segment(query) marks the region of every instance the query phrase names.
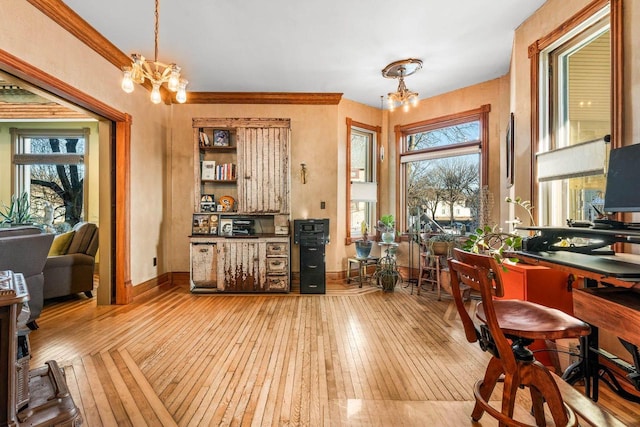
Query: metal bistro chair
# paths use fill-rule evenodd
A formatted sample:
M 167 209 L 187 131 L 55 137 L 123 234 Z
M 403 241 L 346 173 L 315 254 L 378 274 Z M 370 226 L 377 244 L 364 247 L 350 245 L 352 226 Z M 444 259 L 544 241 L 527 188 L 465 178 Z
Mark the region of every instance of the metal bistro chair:
M 472 343 L 478 341 L 481 348 L 493 355 L 488 365 L 483 379 L 477 382 L 474 389 L 476 403 L 471 416 L 474 421 L 478 421 L 486 411 L 498 420 L 500 426 L 522 426 L 527 425 L 513 419 L 514 405 L 517 390 L 523 386 L 529 387 L 537 426 L 546 426 L 543 403 L 546 402 L 556 426 L 577 425 L 575 413 L 564 403 L 558 387 L 547 368 L 536 360 L 527 346 L 537 339 L 555 339 L 579 337 L 590 333 L 589 325 L 561 311 L 527 301 L 515 300 L 493 300 L 504 295 L 500 271 L 501 267 L 493 257 L 470 253 L 455 248 L 453 258 L 448 259 L 451 275 L 452 294 L 463 324 L 467 340 Z M 463 303 L 460 291 L 461 283 L 469 286 L 481 294 L 481 299 L 476 308 L 476 323 L 471 317 Z M 504 376 L 501 412 L 487 402 L 501 376 Z

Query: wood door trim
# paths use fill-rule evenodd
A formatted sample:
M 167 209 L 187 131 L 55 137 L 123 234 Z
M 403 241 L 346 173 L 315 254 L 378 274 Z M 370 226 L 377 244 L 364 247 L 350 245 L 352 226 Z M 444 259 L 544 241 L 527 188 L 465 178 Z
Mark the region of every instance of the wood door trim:
M 113 219 L 116 228 L 114 264 L 116 273 L 114 277 L 115 298 L 111 302 L 124 303 L 132 301 L 129 259 L 130 255 L 129 216 L 129 191 L 130 138 L 131 116 L 125 113 L 121 112 L 77 89 L 51 75 L 0 49 L 0 68 L 15 76 L 39 87 L 65 100 L 75 104 L 116 123 L 114 139 L 117 165 L 115 169 L 115 188 L 111 190 L 116 194 L 116 213 Z

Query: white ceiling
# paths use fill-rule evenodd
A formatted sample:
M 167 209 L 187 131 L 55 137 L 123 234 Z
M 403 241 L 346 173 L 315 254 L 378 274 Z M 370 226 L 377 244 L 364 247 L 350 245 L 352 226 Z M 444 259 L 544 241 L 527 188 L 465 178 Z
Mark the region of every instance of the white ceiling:
M 424 68 L 406 79 L 407 87 L 425 98 L 502 76 L 508 72 L 514 30 L 546 0 L 409 0 L 399 1 L 361 0 L 160 0 L 159 61 L 174 62 L 183 68 L 184 77 L 189 80 L 188 91 L 200 92 L 342 92 L 346 98 L 377 107 L 381 105 L 381 96 L 397 89 L 397 81 L 383 78 L 380 71 L 390 62 L 411 57 L 424 60 Z M 125 53 L 140 53 L 153 60 L 154 52 L 154 0 L 63 0 L 66 4 Z

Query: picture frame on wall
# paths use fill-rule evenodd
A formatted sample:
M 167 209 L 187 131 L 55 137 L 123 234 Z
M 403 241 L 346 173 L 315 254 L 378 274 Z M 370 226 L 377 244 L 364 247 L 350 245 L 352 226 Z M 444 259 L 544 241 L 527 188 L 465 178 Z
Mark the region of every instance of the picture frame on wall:
M 230 134 L 229 130 L 217 129 L 213 130 L 214 146 L 219 147 L 228 147 L 230 144 Z
M 515 122 L 514 113 L 510 113 L 509 121 L 507 125 L 505 141 L 506 147 L 506 184 L 507 188 L 513 186 L 514 182 L 514 163 L 515 152 L 514 154 L 515 146 Z

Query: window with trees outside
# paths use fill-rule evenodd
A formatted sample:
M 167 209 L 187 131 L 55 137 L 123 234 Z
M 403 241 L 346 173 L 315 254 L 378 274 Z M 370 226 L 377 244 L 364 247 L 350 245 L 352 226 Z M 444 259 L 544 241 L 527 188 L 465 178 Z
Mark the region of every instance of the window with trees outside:
M 536 156 L 536 169 L 538 188 L 539 222 L 546 225 L 564 225 L 568 219 L 593 221 L 603 212 L 605 184 L 605 168 L 609 150 L 612 131 L 612 44 L 609 3 L 607 3 L 589 16 L 558 35 L 554 41 L 540 51 L 538 84 L 540 93 L 540 104 L 538 152 Z
M 378 195 L 377 180 L 378 160 L 378 144 L 381 128 L 355 122 L 347 117 L 347 182 L 349 182 L 347 193 L 347 223 L 346 245 L 362 237 L 362 222 L 366 223 L 371 233 L 372 226 L 376 224 L 376 210 Z
M 481 154 L 485 145 L 487 120 L 489 106 L 484 106 L 480 109 L 419 123 L 399 127 L 397 137 L 400 143 L 400 159 L 401 206 L 405 207 L 404 212 L 398 212 L 405 230 L 410 222 L 415 227 L 415 215 L 419 213 L 421 231 L 436 231 L 459 234 L 477 228 L 480 214 L 484 164 L 486 157 Z
M 87 153 L 89 129 L 61 130 L 28 130 L 11 128 L 14 147 L 14 184 L 16 195 L 26 191 L 29 195 L 31 215 L 44 224 L 52 227 L 59 231 L 63 231 L 84 220 L 85 204 L 85 157 Z

